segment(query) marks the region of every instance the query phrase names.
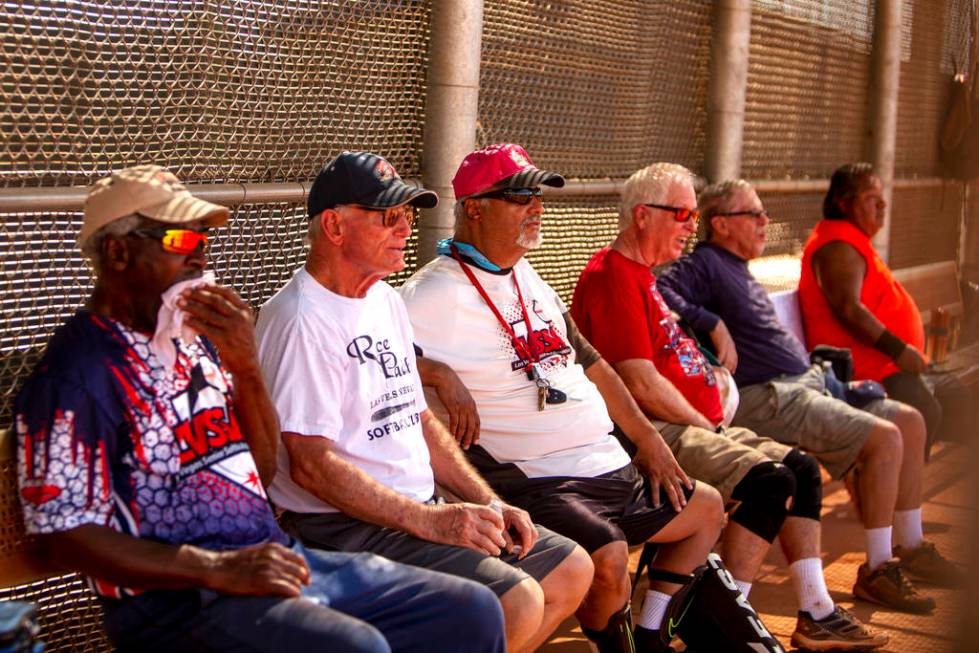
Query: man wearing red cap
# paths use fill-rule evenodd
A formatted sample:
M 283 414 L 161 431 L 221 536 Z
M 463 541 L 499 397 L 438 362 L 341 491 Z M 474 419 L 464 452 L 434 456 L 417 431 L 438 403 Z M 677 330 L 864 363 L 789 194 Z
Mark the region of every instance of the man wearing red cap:
M 604 652 L 633 650 L 629 602 L 628 546 L 648 542 L 661 543 L 656 567 L 683 575 L 703 563 L 719 533 L 722 508 L 716 491 L 706 484 L 690 482 L 656 431 L 646 420 L 617 375 L 578 334 L 564 304 L 523 257 L 541 243 L 541 185 L 563 187 L 562 176 L 536 168 L 521 146 L 503 143 L 468 154 L 453 180 L 457 203 L 455 236 L 439 244 L 439 257 L 414 275 L 401 289 L 423 360 L 439 361 L 441 373 L 453 370 L 472 394 L 479 411 L 480 431 L 466 453 L 500 495 L 528 510 L 538 522 L 577 541 L 592 555 L 596 576 L 577 615 L 586 635 Z M 644 652 L 665 650 L 659 631 L 676 585 L 653 581 L 635 631 L 635 648 Z M 641 476 L 614 435 L 611 416 L 640 449 L 637 458 L 646 477 Z
M 344 152 L 322 168 L 308 197 L 310 249 L 305 266 L 261 309 L 257 329 L 260 361 L 283 427 L 278 473 L 268 493 L 282 510 L 282 524 L 309 546 L 344 551 L 366 550 L 399 562 L 480 581 L 495 591 L 503 608 L 508 651 L 522 652 L 536 649 L 579 604 L 592 577 L 592 564 L 583 550 L 568 539 L 533 524 L 524 510 L 504 503 L 469 464 L 438 419 L 427 408 L 417 371 L 411 328 L 400 296 L 381 279 L 405 266 L 404 251 L 415 217 L 415 207 L 434 207 L 436 194 L 403 182 L 386 159 L 366 152 Z M 436 495 L 436 483 L 462 500 L 448 504 Z M 432 649 L 450 650 L 449 643 L 433 641 Z

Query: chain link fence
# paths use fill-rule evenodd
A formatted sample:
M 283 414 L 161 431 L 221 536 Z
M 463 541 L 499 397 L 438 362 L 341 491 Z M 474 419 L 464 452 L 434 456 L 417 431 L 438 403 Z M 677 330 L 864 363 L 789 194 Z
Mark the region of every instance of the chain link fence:
M 927 0 L 906 0 L 904 5 L 905 41 L 902 50 L 901 79 L 898 103 L 897 146 L 895 157 L 895 176 L 931 176 L 939 174 L 938 144 L 948 105 L 952 76 L 942 72 L 953 56 L 954 49 L 945 46 L 954 39 L 945 39 L 945 33 L 950 19 L 945 13 L 957 9 L 954 2 L 945 4 Z
M 506 141 L 522 143 L 538 165 L 547 166 L 569 177 L 592 178 L 623 177 L 654 161 L 676 161 L 698 172 L 702 170 L 706 138 L 706 99 L 710 46 L 711 3 L 700 0 L 654 3 L 641 0 L 538 2 L 532 0 L 485 3 L 477 141 L 482 145 Z
M 384 154 L 405 177 L 420 177 L 431 0 L 199 0 L 134 0 L 124 3 L 60 0 L 48 3 L 0 3 L 0 188 L 85 185 L 116 168 L 150 161 L 164 164 L 186 181 L 198 183 L 294 182 L 312 179 L 321 165 L 342 149 L 365 149 Z M 675 161 L 701 174 L 705 165 L 708 84 L 713 3 L 701 0 L 654 3 L 643 0 L 486 0 L 476 143 L 512 141 L 524 144 L 538 165 L 581 180 L 621 178 L 654 161 Z M 865 159 L 873 0 L 754 0 L 752 16 L 742 174 L 750 179 L 824 179 L 841 162 Z M 91 290 L 92 275 L 73 245 L 82 216 L 77 212 L 0 214 L 0 302 L 5 318 L 0 327 L 0 430 L 11 425 L 11 399 L 56 327 L 82 304 Z M 936 143 L 948 98 L 949 76 L 961 70 L 970 0 L 906 1 L 895 169 L 898 177 L 939 175 Z M 304 258 L 305 208 L 301 203 L 242 204 L 212 241 L 209 259 L 219 278 L 257 308 L 285 283 Z M 593 252 L 613 240 L 619 201 L 614 195 L 554 196 L 546 201 L 544 246 L 527 257 L 568 303 L 579 273 Z M 957 258 L 963 187 L 930 185 L 894 190 L 891 254 L 894 267 Z M 48 605 L 78 606 L 63 621 L 49 621 L 50 650 L 67 649 L 70 632 L 81 629 L 93 648 L 104 648 L 91 599 L 76 576 L 0 593 L 40 601 L 45 620 L 58 618 Z M 772 218 L 767 254 L 783 257 L 786 271 L 821 213 L 822 192 L 761 193 Z M 414 235 L 409 243 L 406 269 L 388 280 L 399 285 L 418 265 Z M 971 186 L 967 217 L 979 225 L 979 186 Z M 777 287 L 791 285 L 791 273 L 777 280 Z M 979 266 L 975 252 L 964 257 Z
M 342 148 L 365 148 L 384 153 L 403 174 L 414 175 L 419 170 L 430 3 L 417 0 L 304 0 L 286 3 L 264 0 L 183 2 L 155 0 L 115 3 L 70 0 L 46 3 L 5 3 L 0 6 L 0 33 L 4 34 L 0 66 L 0 95 L 2 99 L 0 181 L 6 186 L 86 184 L 113 169 L 150 160 L 169 166 L 181 178 L 198 181 L 294 181 L 311 178 L 321 165 Z
M 872 23 L 865 0 L 756 0 L 753 5 L 749 54 L 742 176 L 753 179 L 826 178 L 840 163 L 864 159 L 864 150 Z

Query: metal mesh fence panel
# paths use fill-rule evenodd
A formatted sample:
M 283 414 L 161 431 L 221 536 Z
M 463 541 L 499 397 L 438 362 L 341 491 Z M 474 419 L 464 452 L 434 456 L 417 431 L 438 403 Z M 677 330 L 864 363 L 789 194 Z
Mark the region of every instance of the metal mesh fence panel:
M 675 161 L 698 171 L 702 170 L 706 123 L 706 97 L 710 44 L 710 3 L 699 0 L 653 3 L 642 0 L 570 0 L 545 4 L 532 0 L 496 0 L 485 3 L 477 141 L 483 144 L 506 141 L 523 143 L 537 164 L 547 166 L 573 178 L 623 177 L 654 161 Z
M 363 148 L 383 153 L 406 175 L 418 174 L 430 8 L 428 0 L 301 0 L 285 3 L 268 0 L 221 1 L 137 0 L 124 3 L 69 0 L 53 3 L 3 3 L 0 7 L 0 31 L 4 34 L 0 61 L 0 183 L 5 186 L 84 184 L 114 168 L 152 161 L 167 165 L 186 181 L 292 181 L 310 177 L 329 158 L 343 148 Z
M 822 218 L 822 203 L 824 192 L 796 192 L 794 193 L 759 193 L 759 197 L 772 219 L 766 231 L 766 241 L 765 256 L 792 255 L 799 254 L 814 225 Z
M 869 75 L 871 22 L 866 0 L 755 0 L 753 6 L 744 134 L 742 175 L 752 179 L 827 177 L 841 162 L 863 159 L 867 91 Z
M 905 3 L 905 22 L 910 24 L 910 41 L 902 53 L 895 158 L 895 175 L 934 175 L 939 173 L 938 156 L 938 143 L 946 112 L 951 81 L 951 76 L 942 72 L 943 38 L 947 23 L 945 11 L 954 11 L 954 7 L 928 0 L 914 0 Z M 966 21 L 967 14 L 958 18 Z
M 554 288 L 569 307 L 574 288 L 581 271 L 595 251 L 610 244 L 617 233 L 618 207 L 618 196 L 599 196 L 553 199 L 546 201 L 543 226 L 544 240 L 540 248 L 531 252 L 527 258 L 545 281 Z
M 892 199 L 889 256 L 889 266 L 894 269 L 941 261 L 958 259 L 960 226 L 964 198 L 961 182 L 940 185 L 912 188 L 895 188 Z
M 45 652 L 108 652 L 113 650 L 101 625 L 101 607 L 96 597 L 82 577 L 74 574 L 44 580 L 0 590 L 0 600 L 21 600 L 34 603 L 37 608 Z

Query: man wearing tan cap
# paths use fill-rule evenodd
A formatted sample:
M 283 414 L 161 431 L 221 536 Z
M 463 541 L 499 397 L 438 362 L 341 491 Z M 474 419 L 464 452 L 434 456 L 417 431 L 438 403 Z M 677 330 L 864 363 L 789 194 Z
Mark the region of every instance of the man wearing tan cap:
M 96 283 L 90 299 L 53 335 L 42 360 L 16 400 L 19 490 L 27 532 L 37 536 L 52 562 L 85 575 L 103 600 L 106 631 L 117 649 L 145 651 L 359 651 L 504 650 L 502 612 L 492 592 L 475 583 L 413 569 L 367 554 L 309 552 L 289 542 L 276 523 L 264 490 L 274 474 L 279 427 L 257 363 L 251 311 L 234 292 L 205 278 L 207 229 L 227 222 L 228 210 L 193 197 L 172 174 L 157 166 L 140 166 L 113 173 L 90 188 L 78 243 L 95 267 Z

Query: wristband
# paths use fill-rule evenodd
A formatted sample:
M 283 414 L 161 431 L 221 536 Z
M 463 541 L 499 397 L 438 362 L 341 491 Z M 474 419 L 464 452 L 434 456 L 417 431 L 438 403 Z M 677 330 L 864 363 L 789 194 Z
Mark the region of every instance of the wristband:
M 907 345 L 889 330 L 885 329 L 874 344 L 875 348 L 883 353 L 893 360 L 896 360 L 903 352 L 906 349 Z

